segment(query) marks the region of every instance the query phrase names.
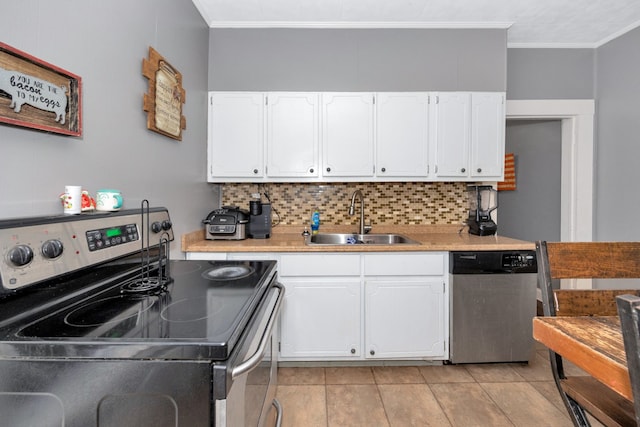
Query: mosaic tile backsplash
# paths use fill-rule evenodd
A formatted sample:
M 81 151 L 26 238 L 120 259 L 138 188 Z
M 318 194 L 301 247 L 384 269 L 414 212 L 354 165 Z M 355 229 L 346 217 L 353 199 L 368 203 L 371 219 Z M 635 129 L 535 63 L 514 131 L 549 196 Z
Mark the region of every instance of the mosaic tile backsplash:
M 373 225 L 405 225 L 460 224 L 468 214 L 468 207 L 466 195 L 467 182 L 404 182 L 358 183 L 310 183 L 222 184 L 222 206 L 237 206 L 247 210 L 253 193 L 262 193 L 262 202 L 267 202 L 265 192 L 272 202 L 273 222 L 284 225 L 308 225 L 313 211 L 317 208 L 321 215 L 321 223 L 337 225 L 357 225 L 359 218 L 360 201 L 356 201 L 356 215 L 349 216 L 348 211 L 353 191 L 360 189 L 365 199 L 365 221 Z

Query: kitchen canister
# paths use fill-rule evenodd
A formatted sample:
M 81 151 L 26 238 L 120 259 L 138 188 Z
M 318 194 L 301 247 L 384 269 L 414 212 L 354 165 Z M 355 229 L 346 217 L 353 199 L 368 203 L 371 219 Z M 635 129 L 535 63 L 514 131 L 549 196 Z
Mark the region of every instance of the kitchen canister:
M 96 194 L 96 210 L 101 211 L 119 211 L 123 204 L 123 198 L 121 193 L 119 190 L 109 189 L 100 189 Z

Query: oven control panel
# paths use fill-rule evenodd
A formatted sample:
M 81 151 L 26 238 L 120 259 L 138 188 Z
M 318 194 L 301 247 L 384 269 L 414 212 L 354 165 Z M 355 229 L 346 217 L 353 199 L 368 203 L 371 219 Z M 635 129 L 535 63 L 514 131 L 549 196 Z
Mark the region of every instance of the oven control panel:
M 87 231 L 86 236 L 88 247 L 90 251 L 105 249 L 118 245 L 127 243 L 139 240 L 139 232 L 136 224 L 129 224 L 122 226 L 118 226 Z
M 151 208 L 148 213 L 142 214 L 139 209 L 106 213 L 100 212 L 75 215 L 66 215 L 0 220 L 0 293 L 8 292 L 78 270 L 141 251 L 142 245 L 157 246 L 164 240 L 173 241 L 174 237 L 168 211 L 164 208 Z

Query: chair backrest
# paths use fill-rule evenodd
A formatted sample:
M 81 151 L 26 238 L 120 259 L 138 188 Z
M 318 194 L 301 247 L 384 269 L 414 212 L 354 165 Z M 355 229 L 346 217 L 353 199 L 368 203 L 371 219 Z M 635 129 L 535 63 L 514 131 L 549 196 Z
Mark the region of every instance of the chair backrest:
M 544 316 L 588 316 L 592 315 L 617 316 L 616 297 L 622 294 L 635 294 L 640 296 L 640 290 L 599 290 L 553 289 L 552 283 L 554 279 L 609 278 L 623 279 L 640 278 L 640 242 L 551 242 L 537 241 L 536 245 L 538 269 L 538 283 L 542 293 Z M 639 411 L 633 404 L 592 377 L 581 376 L 575 377 L 565 375 L 562 356 L 549 349 L 551 369 L 558 389 L 573 422 L 577 426 L 590 426 L 585 411 L 597 418 L 603 425 L 633 425 Z
M 640 297 L 633 295 L 623 295 L 616 298 L 622 329 L 625 350 L 634 401 L 636 421 L 640 426 Z
M 635 294 L 640 296 L 640 290 L 553 290 L 552 279 L 597 278 L 640 278 L 640 242 L 550 242 L 540 241 L 536 243 L 538 269 L 538 284 L 541 290 L 544 316 L 552 316 L 617 315 L 616 296 L 624 294 Z

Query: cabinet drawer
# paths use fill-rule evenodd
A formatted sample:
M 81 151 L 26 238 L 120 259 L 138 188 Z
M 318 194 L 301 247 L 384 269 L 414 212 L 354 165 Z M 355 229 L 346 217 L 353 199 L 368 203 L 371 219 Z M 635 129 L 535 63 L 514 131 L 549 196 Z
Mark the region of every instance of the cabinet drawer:
M 281 276 L 360 276 L 360 254 L 349 254 L 325 253 L 323 254 L 283 254 L 280 259 L 279 271 Z
M 278 255 L 275 253 L 253 252 L 249 252 L 245 253 L 227 253 L 227 260 L 252 261 L 258 261 L 269 260 L 278 261 Z
M 440 276 L 445 274 L 445 254 L 440 252 L 433 253 L 403 253 L 391 254 L 385 253 L 364 255 L 364 274 L 367 276 L 381 276 L 400 275 L 404 276 L 411 275 L 436 275 Z
M 227 254 L 222 252 L 187 252 L 185 256 L 186 260 L 227 260 Z

